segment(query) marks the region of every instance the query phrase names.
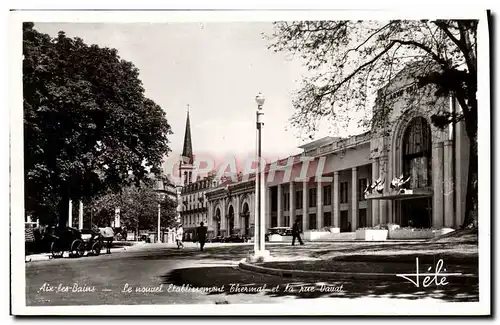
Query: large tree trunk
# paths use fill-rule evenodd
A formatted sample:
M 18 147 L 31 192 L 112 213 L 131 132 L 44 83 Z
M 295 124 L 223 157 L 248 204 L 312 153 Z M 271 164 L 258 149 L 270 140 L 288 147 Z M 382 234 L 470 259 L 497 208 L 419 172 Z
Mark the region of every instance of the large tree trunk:
M 478 165 L 477 142 L 477 138 L 473 136 L 469 138 L 469 163 L 467 184 L 467 188 L 465 210 L 465 215 L 464 220 L 462 225 L 462 229 L 473 226 L 477 225 L 478 207 Z

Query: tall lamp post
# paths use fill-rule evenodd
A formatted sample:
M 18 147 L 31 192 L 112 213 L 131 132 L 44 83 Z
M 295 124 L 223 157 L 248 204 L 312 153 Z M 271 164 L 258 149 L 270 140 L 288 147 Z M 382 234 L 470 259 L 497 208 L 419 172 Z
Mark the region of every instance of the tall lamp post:
M 155 191 L 157 193 L 158 197 L 158 202 L 157 209 L 158 207 L 157 226 L 157 233 L 158 243 L 162 243 L 161 236 L 161 204 L 160 202 L 166 193 L 166 191 L 162 178 L 158 179 L 156 183 L 157 185 Z
M 262 154 L 262 139 L 263 117 L 263 107 L 265 100 L 264 96 L 260 93 L 255 98 L 257 105 L 256 118 L 257 140 L 257 156 L 259 160 L 259 169 L 256 173 L 255 182 L 256 187 L 255 190 L 255 218 L 254 251 L 254 259 L 261 259 L 269 256 L 269 251 L 265 251 L 265 222 L 264 218 L 265 216 L 264 212 L 265 202 L 264 189 L 265 183 L 264 174 L 265 172 L 263 166 L 260 166 Z

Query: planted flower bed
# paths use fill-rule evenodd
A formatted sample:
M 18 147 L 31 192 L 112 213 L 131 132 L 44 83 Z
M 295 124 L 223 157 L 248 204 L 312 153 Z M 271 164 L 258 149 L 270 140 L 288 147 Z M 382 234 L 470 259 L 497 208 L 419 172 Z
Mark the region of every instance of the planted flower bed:
M 303 239 L 307 241 L 311 241 L 326 240 L 335 238 L 335 234 L 341 233 L 340 232 L 340 228 L 326 227 L 325 228 L 319 229 L 315 229 L 304 231 L 304 234 Z
M 449 228 L 438 229 L 428 228 L 401 227 L 397 225 L 387 225 L 388 231 L 388 238 L 396 240 L 404 240 L 409 239 L 407 240 L 418 239 L 431 239 L 438 236 L 454 231 L 453 229 Z
M 279 234 L 273 234 L 269 236 L 269 242 L 285 242 L 292 241 L 293 237 L 291 236 L 283 236 Z
M 361 228 L 356 230 L 356 239 L 358 240 L 373 241 L 383 241 L 387 240 L 388 234 L 388 230 L 378 226 L 377 227 L 367 228 Z
M 405 228 L 397 228 L 390 231 L 389 232 L 389 239 L 401 240 L 412 239 L 430 239 L 434 237 L 434 230 L 432 229 L 427 229 Z

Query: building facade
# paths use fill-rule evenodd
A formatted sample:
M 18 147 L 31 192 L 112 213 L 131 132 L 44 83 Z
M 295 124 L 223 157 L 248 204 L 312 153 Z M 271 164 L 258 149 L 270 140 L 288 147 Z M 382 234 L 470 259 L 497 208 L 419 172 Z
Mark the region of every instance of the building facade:
M 373 110 L 375 114 L 390 104 L 390 108 L 380 123 L 375 124 L 369 132 L 343 139 L 327 137 L 302 146 L 303 153 L 267 165 L 265 173 L 265 218 L 266 228 L 283 226 L 290 227 L 297 218 L 300 222 L 303 230 L 318 229 L 325 227 L 337 228 L 342 232 L 388 223 L 425 228 L 457 228 L 462 224 L 464 216 L 468 161 L 468 139 L 462 122 L 438 128 L 431 123 L 431 116 L 446 109 L 452 111 L 461 109 L 452 97 L 434 97 L 432 101 L 411 101 L 416 82 L 400 75 L 391 86 L 384 88 L 384 98 L 390 97 L 391 101 L 381 101 L 379 97 Z M 216 235 L 240 234 L 252 236 L 255 222 L 255 188 L 253 175 L 246 178 L 239 176 L 237 181 L 226 181 L 206 193 L 209 230 Z M 431 90 L 428 98 L 434 96 Z
M 181 184 L 178 190 L 179 194 L 179 202 L 178 211 L 180 215 L 180 222 L 183 226 L 185 240 L 191 240 L 195 238 L 196 230 L 202 221 L 206 225 L 208 221 L 206 194 L 208 190 L 218 185 L 214 175 L 210 174 L 204 177 L 194 175 L 194 156 L 192 148 L 192 143 L 190 127 L 190 117 L 188 111 L 187 115 L 183 150 L 180 161 L 179 168 L 179 177 Z M 213 235 L 209 230 L 208 236 Z

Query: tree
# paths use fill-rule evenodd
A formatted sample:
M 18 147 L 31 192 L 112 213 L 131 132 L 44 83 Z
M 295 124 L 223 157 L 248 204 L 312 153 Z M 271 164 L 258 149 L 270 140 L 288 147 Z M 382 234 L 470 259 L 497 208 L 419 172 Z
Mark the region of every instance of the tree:
M 86 200 L 105 193 L 109 190 L 116 191 L 132 182 L 138 184 L 151 172 L 157 171 L 164 156 L 170 152 L 167 136 L 172 133 L 163 110 L 150 99 L 145 97 L 138 69 L 131 63 L 120 58 L 116 49 L 102 48 L 96 45 L 86 45 L 81 38 L 68 38 L 62 31 L 54 38 L 34 30 L 34 23 L 23 23 L 23 79 L 25 196 L 26 212 L 40 219 L 41 223 L 55 223 L 66 225 L 68 200 Z
M 463 120 L 470 145 L 470 152 L 464 226 L 471 225 L 477 211 L 477 101 L 476 97 L 477 85 L 477 32 L 478 20 L 429 20 L 411 21 L 394 20 L 385 22 L 377 21 L 312 21 L 278 22 L 274 23 L 274 33 L 268 37 L 270 41 L 269 48 L 278 51 L 290 52 L 303 58 L 311 75 L 305 77 L 302 86 L 293 103 L 296 110 L 291 119 L 291 124 L 305 130 L 309 134 L 316 132 L 320 120 L 326 118 L 338 123 L 342 116 L 349 118 L 353 111 L 371 111 L 370 98 L 378 90 L 393 86 L 391 83 L 402 69 L 413 67 L 411 76 L 417 85 L 415 92 L 425 93 L 430 89 L 434 89 L 436 98 L 452 93 L 463 110 L 457 114 L 441 111 L 432 116 L 433 124 L 442 128 L 451 123 L 456 123 Z M 390 113 L 390 105 L 385 105 L 385 109 L 380 110 L 378 114 L 366 114 L 367 119 L 362 119 L 362 125 L 367 127 L 385 122 Z M 377 103 L 389 101 L 387 92 L 378 92 Z
M 120 225 L 129 229 L 134 229 L 138 235 L 140 229 L 147 230 L 157 230 L 158 204 L 160 204 L 161 220 L 160 220 L 162 228 L 175 226 L 176 219 L 177 201 L 167 195 L 160 196 L 155 190 L 151 179 L 146 179 L 138 185 L 134 184 L 125 187 L 120 191 L 116 193 L 111 191 L 107 194 L 100 197 L 96 200 L 92 201 L 90 205 L 93 212 L 93 223 L 104 226 L 109 225 L 114 218 L 115 208 L 120 208 Z

